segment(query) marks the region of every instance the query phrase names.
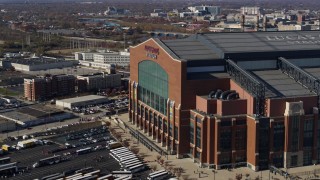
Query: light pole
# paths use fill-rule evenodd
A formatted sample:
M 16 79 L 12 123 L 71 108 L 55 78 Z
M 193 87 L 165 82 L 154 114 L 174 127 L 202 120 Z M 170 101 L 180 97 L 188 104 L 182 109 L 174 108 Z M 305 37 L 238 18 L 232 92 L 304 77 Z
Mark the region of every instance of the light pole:
M 8 120 L 6 120 L 6 137 L 8 140 Z

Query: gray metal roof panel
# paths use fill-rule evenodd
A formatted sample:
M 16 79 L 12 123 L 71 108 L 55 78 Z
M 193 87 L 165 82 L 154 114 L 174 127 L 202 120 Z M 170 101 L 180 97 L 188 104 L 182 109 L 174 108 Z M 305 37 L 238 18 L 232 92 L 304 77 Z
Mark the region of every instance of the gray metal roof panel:
M 258 77 L 266 86 L 267 87 L 267 91 L 266 96 L 269 97 L 287 96 L 288 97 L 293 96 L 310 95 L 314 95 L 314 94 L 304 87 L 299 84 L 289 77 L 281 72 L 280 70 L 265 70 L 261 71 L 252 71 L 252 73 Z
M 212 53 L 217 55 L 207 60 L 223 59 L 226 54 L 238 53 L 283 52 L 283 53 L 287 52 L 312 51 L 316 52 L 320 50 L 320 31 L 285 31 L 283 32 L 263 32 L 219 33 L 208 33 L 193 35 L 185 39 L 173 40 L 166 40 L 162 41 L 164 45 L 179 57 L 184 56 L 184 51 L 192 51 L 196 49 L 200 49 L 212 51 L 211 55 Z M 190 60 L 187 56 L 185 60 Z
M 319 79 L 320 79 L 320 68 L 319 67 L 317 68 L 306 68 L 302 69 L 304 70 L 313 76 Z

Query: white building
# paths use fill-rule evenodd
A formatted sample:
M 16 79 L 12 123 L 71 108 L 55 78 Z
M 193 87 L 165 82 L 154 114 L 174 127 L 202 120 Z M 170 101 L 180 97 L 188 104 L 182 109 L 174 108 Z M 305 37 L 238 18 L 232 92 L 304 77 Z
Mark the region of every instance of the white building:
M 77 52 L 75 54 L 75 59 L 78 60 L 89 61 L 101 64 L 112 64 L 120 66 L 128 66 L 130 63 L 130 52 L 124 51 L 120 52 L 111 52 L 95 53 Z M 101 68 L 103 68 L 102 66 Z
M 93 54 L 95 53 L 85 52 L 76 52 L 75 55 L 75 60 L 82 60 L 89 61 L 93 61 Z
M 113 64 L 120 66 L 128 66 L 130 63 L 130 53 L 128 52 L 109 52 L 107 53 L 97 53 L 93 55 L 93 61 L 98 63 Z
M 241 14 L 248 15 L 260 15 L 261 13 L 261 8 L 259 7 L 241 7 Z
M 191 12 L 196 13 L 205 11 L 208 14 L 214 15 L 215 16 L 220 14 L 221 13 L 221 9 L 220 6 L 191 6 L 193 7 L 188 7 L 188 8 Z
M 87 96 L 85 96 L 73 98 L 58 100 L 56 102 L 56 106 L 65 108 L 72 109 L 72 108 L 77 106 L 77 107 L 81 106 L 94 105 L 108 102 L 109 100 L 105 96 L 89 95 Z

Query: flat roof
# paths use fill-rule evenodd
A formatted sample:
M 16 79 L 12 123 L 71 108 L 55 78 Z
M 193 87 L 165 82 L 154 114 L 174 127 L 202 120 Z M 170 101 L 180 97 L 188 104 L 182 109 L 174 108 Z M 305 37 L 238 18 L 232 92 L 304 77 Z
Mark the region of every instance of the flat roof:
M 39 58 L 20 58 L 7 60 L 10 61 L 12 63 L 27 65 L 32 65 L 49 64 L 64 62 L 68 62 L 66 60 L 59 58 L 50 58 L 43 57 Z
M 66 103 L 76 103 L 88 101 L 100 100 L 103 99 L 107 100 L 108 98 L 104 96 L 92 95 L 87 95 L 89 96 L 84 96 L 72 98 L 66 99 L 56 100 L 58 101 Z
M 246 58 L 275 58 L 281 56 L 287 57 L 285 55 L 292 57 L 298 55 L 311 57 L 316 56 L 320 57 L 319 48 L 320 50 L 320 31 L 284 31 L 278 32 L 251 32 L 207 33 L 193 35 L 185 39 L 171 40 L 164 40 L 159 43 L 165 50 L 177 56 L 179 60 L 191 61 L 198 60 L 210 60 L 230 58 L 236 60 Z M 305 55 L 300 53 L 305 52 Z
M 43 105 L 44 104 L 36 104 L 38 105 L 33 105 L 20 108 L 10 111 L 2 113 L 3 117 L 12 119 L 17 120 L 21 122 L 26 122 L 31 121 L 35 119 L 52 116 L 56 116 L 54 115 L 65 113 L 65 112 L 59 109 L 58 109 Z
M 314 68 L 303 68 L 303 70 L 315 77 L 315 78 L 320 79 L 320 67 L 316 67 Z
M 239 33 L 217 33 L 203 34 L 213 45 L 225 52 L 256 52 L 279 51 L 285 51 L 308 50 L 318 50 L 320 47 L 320 31 L 285 31 L 281 32 L 261 32 Z
M 316 95 L 307 89 L 285 74 L 282 73 L 281 70 L 260 70 L 258 71 L 251 71 L 252 74 L 266 86 L 266 96 L 267 98 L 276 97 L 285 97 L 304 96 L 309 96 Z

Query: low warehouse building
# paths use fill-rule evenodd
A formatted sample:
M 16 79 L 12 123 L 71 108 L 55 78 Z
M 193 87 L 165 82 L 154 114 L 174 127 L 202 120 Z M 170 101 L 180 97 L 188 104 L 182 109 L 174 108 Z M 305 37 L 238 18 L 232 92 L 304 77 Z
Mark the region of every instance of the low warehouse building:
M 41 58 L 26 58 L 12 59 L 2 60 L 0 64 L 5 68 L 14 68 L 15 70 L 24 71 L 36 71 L 52 69 L 68 67 L 71 67 L 78 63 L 78 61 L 67 61 L 61 58 L 43 57 L 39 57 Z
M 56 105 L 60 107 L 71 109 L 74 107 L 84 106 L 89 105 L 94 105 L 108 102 L 109 101 L 108 98 L 107 98 L 103 96 L 91 95 L 87 95 L 89 96 L 85 96 L 73 98 L 58 100 L 56 101 Z
M 15 123 L 9 120 L 2 118 L 0 118 L 0 132 L 3 133 L 10 131 L 16 130 L 16 127 Z
M 0 114 L 0 118 L 6 119 L 17 124 L 18 126 L 27 127 L 34 126 L 36 125 L 49 123 L 62 121 L 74 117 L 73 113 L 68 113 L 60 110 L 46 106 L 41 105 L 39 104 L 40 105 L 36 105 L 20 108 L 16 110 L 15 110 L 4 112 Z

